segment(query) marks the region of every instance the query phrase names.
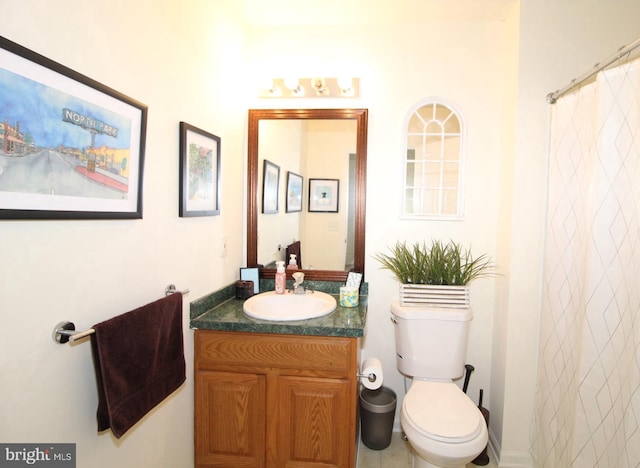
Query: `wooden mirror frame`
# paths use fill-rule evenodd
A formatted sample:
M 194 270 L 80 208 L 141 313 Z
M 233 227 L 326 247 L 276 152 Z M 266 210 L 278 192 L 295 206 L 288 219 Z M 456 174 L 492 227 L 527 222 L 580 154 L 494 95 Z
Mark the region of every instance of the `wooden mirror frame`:
M 364 274 L 365 258 L 366 177 L 368 109 L 250 109 L 248 119 L 248 166 L 247 179 L 248 183 L 247 192 L 247 267 L 254 267 L 258 265 L 257 254 L 257 234 L 259 207 L 259 189 L 258 185 L 259 167 L 258 143 L 259 139 L 259 124 L 261 120 L 284 120 L 307 119 L 319 120 L 323 119 L 332 120 L 349 119 L 356 120 L 357 125 L 355 194 L 354 259 L 354 271 Z M 330 270 L 302 270 L 305 274 L 305 280 L 338 281 L 344 282 L 348 276 L 348 271 Z M 275 269 L 260 268 L 260 274 L 261 278 L 273 278 L 275 274 Z

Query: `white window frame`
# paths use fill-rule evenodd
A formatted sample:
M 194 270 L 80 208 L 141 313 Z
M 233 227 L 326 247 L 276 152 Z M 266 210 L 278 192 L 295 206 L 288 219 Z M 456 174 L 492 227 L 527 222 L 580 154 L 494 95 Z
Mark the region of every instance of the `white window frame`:
M 445 99 L 437 97 L 429 97 L 417 103 L 407 114 L 403 128 L 402 178 L 401 207 L 401 219 L 434 220 L 447 220 L 460 221 L 464 220 L 464 184 L 466 168 L 466 137 L 465 139 L 466 126 L 462 115 L 456 105 Z M 457 205 L 455 214 L 443 214 L 440 207 L 439 213 L 407 213 L 406 196 L 408 187 L 407 184 L 407 176 L 408 156 L 409 124 L 411 119 L 418 110 L 424 107 L 434 105 L 447 107 L 458 120 L 460 127 L 459 137 L 460 139 L 459 151 L 460 151 L 458 162 L 459 166 L 457 190 Z M 442 184 L 435 189 L 443 190 Z

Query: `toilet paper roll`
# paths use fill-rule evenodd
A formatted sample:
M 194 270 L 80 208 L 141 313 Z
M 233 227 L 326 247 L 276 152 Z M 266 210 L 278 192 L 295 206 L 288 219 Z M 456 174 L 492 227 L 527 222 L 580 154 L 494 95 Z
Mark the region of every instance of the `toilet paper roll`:
M 364 387 L 371 390 L 375 390 L 381 387 L 383 383 L 383 375 L 382 366 L 380 360 L 374 357 L 372 357 L 364 360 L 361 367 L 361 374 L 360 379 Z M 376 377 L 371 380 L 369 378 L 370 374 Z

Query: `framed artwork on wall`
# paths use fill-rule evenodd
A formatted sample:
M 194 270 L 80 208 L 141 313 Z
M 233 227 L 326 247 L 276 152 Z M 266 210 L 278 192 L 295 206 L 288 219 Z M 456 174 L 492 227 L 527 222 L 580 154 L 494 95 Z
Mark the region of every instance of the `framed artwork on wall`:
M 303 177 L 288 170 L 287 175 L 286 207 L 286 212 L 298 212 L 302 211 L 302 197 Z
M 309 179 L 309 203 L 308 212 L 318 212 L 337 213 L 339 210 L 339 179 Z
M 0 127 L 2 135 L 0 144 L 0 219 L 142 219 L 142 191 L 147 113 L 147 106 L 73 70 L 0 36 Z
M 265 159 L 263 169 L 263 180 L 262 203 L 262 214 L 274 214 L 279 212 L 278 196 L 279 194 L 279 179 L 280 167 L 272 162 Z
M 254 286 L 254 291 L 253 289 L 254 294 L 259 294 L 259 268 L 255 267 L 241 267 L 240 270 L 240 280 L 248 281 L 252 281 Z
M 220 214 L 220 171 L 221 139 L 217 136 L 195 127 L 185 122 L 180 122 L 180 153 L 179 217 L 213 216 Z

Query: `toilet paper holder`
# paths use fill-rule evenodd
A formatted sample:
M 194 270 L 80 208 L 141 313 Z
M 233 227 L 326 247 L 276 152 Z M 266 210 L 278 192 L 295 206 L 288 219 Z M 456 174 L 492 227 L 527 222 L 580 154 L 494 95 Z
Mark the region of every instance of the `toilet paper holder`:
M 381 361 L 374 357 L 369 357 L 363 361 L 360 368 L 356 370 L 356 374 L 359 379 L 360 385 L 370 390 L 375 390 L 381 387 L 383 382 L 383 371 Z
M 370 382 L 374 382 L 378 379 L 377 378 L 376 374 L 372 373 L 367 374 L 359 373 L 357 374 L 357 378 L 367 378 Z

